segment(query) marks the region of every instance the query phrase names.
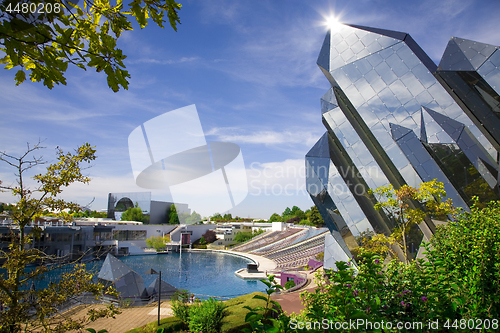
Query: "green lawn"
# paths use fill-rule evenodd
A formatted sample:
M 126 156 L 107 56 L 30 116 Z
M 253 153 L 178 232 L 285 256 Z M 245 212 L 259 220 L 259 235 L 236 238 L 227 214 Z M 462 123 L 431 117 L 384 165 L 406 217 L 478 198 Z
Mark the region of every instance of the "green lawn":
M 265 296 L 265 294 L 260 292 L 255 292 L 253 293 L 234 298 L 224 302 L 227 306 L 226 310 L 228 315 L 224 318 L 221 333 L 233 333 L 240 332 L 245 323 L 244 319 L 249 310 L 242 308 L 246 306 L 254 307 L 259 306 L 265 307 L 265 303 L 263 300 L 253 299 L 254 295 L 259 294 Z M 160 320 L 160 327 L 165 329 L 165 333 L 182 332 L 182 323 L 177 317 L 171 317 Z M 156 321 L 142 327 L 131 330 L 125 333 L 152 333 L 156 332 L 157 326 Z

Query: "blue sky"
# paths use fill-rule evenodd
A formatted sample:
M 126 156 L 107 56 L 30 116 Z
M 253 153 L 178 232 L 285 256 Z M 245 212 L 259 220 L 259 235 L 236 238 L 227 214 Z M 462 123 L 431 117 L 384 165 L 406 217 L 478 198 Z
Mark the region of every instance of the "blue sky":
M 123 34 L 118 46 L 128 55 L 125 63 L 132 76 L 128 91 L 113 92 L 107 86 L 104 74 L 72 68 L 67 73 L 68 85 L 49 90 L 39 83 L 28 82 L 16 87 L 13 80 L 15 71 L 0 69 L 0 150 L 12 154 L 23 153 L 27 142 L 34 143 L 41 139 L 47 148 L 42 154 L 50 161 L 54 161 L 56 145 L 68 151 L 86 142 L 96 146 L 98 158 L 86 172 L 93 180 L 90 185 L 73 185 L 64 192 L 63 197 L 85 205 L 95 197 L 90 209 L 106 209 L 108 192 L 146 191 L 135 185 L 128 153 L 128 136 L 132 130 L 146 121 L 166 112 L 192 104 L 196 105 L 207 140 L 234 142 L 240 146 L 247 170 L 249 194 L 242 203 L 230 211 L 234 216 L 267 218 L 274 212 L 280 213 L 288 206 L 296 205 L 305 210 L 313 205 L 305 190 L 304 156 L 325 130 L 321 122 L 320 98 L 330 87 L 315 63 L 326 33 L 325 18 L 334 14 L 341 22 L 408 32 L 437 64 L 450 37 L 455 36 L 500 46 L 500 0 L 438 0 L 405 1 L 367 0 L 332 1 L 189 1 L 181 1 L 180 22 L 177 33 L 169 28 L 161 29 L 152 26 Z M 9 185 L 13 180 L 13 171 L 0 163 L 0 179 Z M 169 200 L 168 192 L 155 190 L 152 199 Z M 5 193 L 0 193 L 0 201 L 7 202 L 14 200 Z M 202 215 L 215 213 L 206 211 Z

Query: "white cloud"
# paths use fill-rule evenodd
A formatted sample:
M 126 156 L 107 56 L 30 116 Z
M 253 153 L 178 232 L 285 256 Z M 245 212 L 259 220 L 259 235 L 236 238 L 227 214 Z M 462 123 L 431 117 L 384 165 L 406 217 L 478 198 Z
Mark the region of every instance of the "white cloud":
M 229 142 L 253 144 L 276 145 L 291 145 L 298 144 L 308 146 L 312 146 L 317 140 L 320 134 L 307 131 L 296 130 L 290 131 L 277 131 L 267 130 L 257 131 L 247 134 L 245 130 L 233 127 L 226 127 L 222 128 L 211 128 L 205 135 L 210 135 L 217 136 L 218 140 Z
M 136 64 L 141 63 L 152 64 L 167 65 L 178 64 L 187 62 L 191 62 L 201 59 L 198 57 L 182 57 L 179 59 L 159 60 L 158 59 L 150 58 L 142 58 L 137 60 L 129 61 L 129 64 Z

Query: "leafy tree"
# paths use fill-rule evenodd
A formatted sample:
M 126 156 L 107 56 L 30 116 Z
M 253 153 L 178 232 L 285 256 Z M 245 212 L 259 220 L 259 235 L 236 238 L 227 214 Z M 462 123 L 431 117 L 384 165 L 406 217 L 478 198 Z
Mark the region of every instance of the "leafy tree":
M 283 220 L 284 220 L 289 216 L 291 215 L 291 209 L 289 207 L 285 207 L 287 208 L 283 211 L 282 215 L 281 215 Z
M 226 214 L 224 214 L 223 218 L 225 221 L 229 221 L 233 219 L 232 214 L 228 213 Z
M 324 225 L 324 221 L 319 212 L 318 208 L 316 206 L 312 206 L 314 207 L 311 207 L 310 214 L 308 218 L 310 225 L 318 227 Z
M 223 218 L 220 213 L 215 213 L 211 218 L 212 221 L 222 221 L 223 219 Z
M 500 201 L 492 201 L 483 208 L 484 204 L 477 199 L 477 204 L 472 205 L 470 213 L 462 212 L 456 216 L 455 220 L 445 225 L 438 227 L 436 234 L 431 238 L 430 243 L 434 250 L 432 254 L 435 261 L 442 261 L 445 270 L 456 280 L 464 316 L 468 318 L 480 318 L 497 317 L 500 313 L 500 263 Z
M 141 208 L 136 204 L 135 207 L 131 207 L 126 210 L 121 216 L 121 221 L 133 221 L 144 222 L 144 215 Z
M 197 213 L 195 212 L 197 211 L 193 211 L 191 215 L 187 214 L 188 215 L 185 220 L 185 223 L 188 224 L 194 224 L 200 222 L 202 219 L 201 215 Z
M 205 239 L 206 243 L 212 243 L 217 239 L 215 231 L 210 229 L 211 230 L 208 230 L 201 236 Z
M 42 5 L 47 13 L 38 15 L 16 11 L 18 0 L 2 0 L 0 4 L 0 50 L 6 53 L 0 60 L 6 69 L 19 68 L 15 76 L 16 85 L 25 82 L 27 72 L 32 81 L 41 82 L 51 90 L 55 84 L 66 84 L 65 72 L 71 64 L 83 69 L 95 68 L 97 72 L 105 71 L 109 87 L 116 92 L 122 87 L 127 90 L 130 76 L 123 62 L 126 57 L 117 46 L 117 42 L 123 31 L 132 30 L 133 17 L 142 30 L 151 20 L 163 29 L 165 14 L 171 27 L 176 31 L 179 21 L 178 12 L 182 6 L 173 0 L 132 0 L 128 5 L 124 5 L 122 0 L 113 1 L 109 0 L 83 0 L 83 6 L 75 5 L 78 1 L 50 0 L 32 0 L 27 4 Z
M 279 214 L 275 213 L 274 214 L 273 213 L 269 219 L 269 222 L 280 222 L 282 221 L 282 217 Z
M 203 235 L 200 239 L 199 244 L 202 245 L 206 245 L 207 243 Z
M 365 252 L 369 252 L 380 256 L 380 257 L 385 259 L 390 254 L 393 258 L 397 258 L 397 254 L 392 250 L 391 245 L 395 244 L 395 239 L 391 236 L 386 236 L 383 234 L 377 234 L 370 230 L 365 231 L 360 233 L 356 238 L 356 240 L 359 245 L 358 247 L 354 248 L 351 252 L 353 255 L 356 262 L 359 262 L 360 254 Z
M 164 236 L 153 236 L 145 240 L 148 247 L 153 248 L 158 252 L 159 251 L 164 248 L 167 243 L 170 242 L 170 238 L 169 234 Z
M 33 217 L 47 210 L 53 210 L 68 220 L 71 215 L 62 213 L 65 208 L 78 212 L 80 205 L 63 200 L 59 196 L 64 188 L 75 182 L 88 183 L 91 179 L 83 175 L 81 165 L 95 160 L 95 149 L 87 143 L 76 149 L 74 153 L 64 153 L 61 149 L 57 149 L 57 162 L 48 165 L 46 173 L 33 176 L 37 184 L 33 189 L 27 186 L 26 172 L 46 163 L 43 158 L 31 156 L 42 148 L 40 142 L 33 146 L 28 145 L 26 152 L 19 156 L 11 155 L 0 151 L 0 161 L 4 162 L 16 170 L 17 185 L 6 186 L 0 183 L 0 189 L 9 191 L 19 199 L 12 208 L 11 217 L 18 228 L 11 231 L 11 242 L 7 251 L 0 251 L 0 261 L 5 272 L 0 275 L 0 302 L 4 307 L 0 317 L 0 332 L 14 333 L 23 331 L 58 332 L 65 332 L 66 330 L 83 328 L 88 321 L 116 313 L 112 306 L 103 310 L 89 312 L 88 318 L 76 319 L 59 317 L 59 307 L 69 300 L 85 292 L 90 292 L 97 297 L 105 292 L 104 285 L 92 283 L 92 275 L 86 271 L 84 265 L 76 265 L 70 273 L 64 274 L 58 282 L 37 290 L 30 287 L 34 282 L 43 278 L 43 274 L 58 266 L 47 267 L 46 263 L 55 263 L 54 259 L 30 245 L 42 230 L 37 227 L 31 228 L 32 232 L 27 232 L 26 226 L 32 221 Z M 28 265 L 39 264 L 35 269 L 25 269 Z
M 175 205 L 171 205 L 171 206 L 168 213 L 168 223 L 171 224 L 179 224 L 179 219 L 176 207 Z
M 407 237 L 410 230 L 423 221 L 427 217 L 432 217 L 440 219 L 446 219 L 447 214 L 452 214 L 455 210 L 452 205 L 451 199 L 443 200 L 446 196 L 443 183 L 434 180 L 429 182 L 423 182 L 416 188 L 406 185 L 397 190 L 391 185 L 380 187 L 372 191 L 377 197 L 378 201 L 374 208 L 379 209 L 383 209 L 386 213 L 395 222 L 396 226 L 392 236 L 404 251 L 405 263 L 408 263 L 408 254 Z M 425 211 L 419 208 L 414 208 L 413 203 L 418 202 L 424 205 Z

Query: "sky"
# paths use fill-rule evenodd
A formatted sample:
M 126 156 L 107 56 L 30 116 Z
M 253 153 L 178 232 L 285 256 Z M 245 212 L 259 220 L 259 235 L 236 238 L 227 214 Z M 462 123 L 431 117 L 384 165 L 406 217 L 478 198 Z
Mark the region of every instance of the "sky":
M 46 149 L 41 152 L 47 161 L 55 162 L 55 147 L 70 151 L 87 142 L 96 147 L 98 157 L 84 173 L 93 179 L 89 185 L 73 184 L 63 192 L 62 198 L 74 201 L 93 210 L 106 209 L 108 193 L 137 192 L 151 191 L 136 185 L 129 156 L 128 137 L 134 129 L 151 119 L 176 109 L 195 104 L 201 125 L 207 141 L 233 142 L 240 147 L 247 176 L 248 194 L 242 202 L 228 211 L 234 216 L 264 218 L 294 205 L 306 210 L 314 204 L 305 190 L 304 156 L 325 131 L 321 121 L 320 98 L 329 88 L 329 83 L 315 64 L 327 30 L 326 19 L 334 15 L 340 22 L 409 33 L 437 65 L 451 36 L 459 37 L 500 46 L 500 0 L 430 0 L 408 1 L 393 0 L 285 1 L 185 0 L 179 13 L 181 22 L 176 32 L 166 25 L 165 29 L 152 26 L 123 33 L 118 45 L 128 57 L 124 62 L 131 75 L 129 89 L 115 93 L 107 86 L 105 74 L 71 67 L 66 74 L 67 85 L 48 89 L 40 83 L 26 82 L 16 87 L 14 83 L 15 70 L 0 69 L 0 151 L 15 155 L 24 153 L 27 143 L 33 144 L 41 140 Z M 6 186 L 15 183 L 14 169 L 0 162 L 0 178 Z M 151 190 L 153 200 L 173 200 L 168 189 Z M 8 193 L 0 193 L 0 202 L 16 202 Z M 205 208 L 200 213 L 204 216 L 225 212 Z

